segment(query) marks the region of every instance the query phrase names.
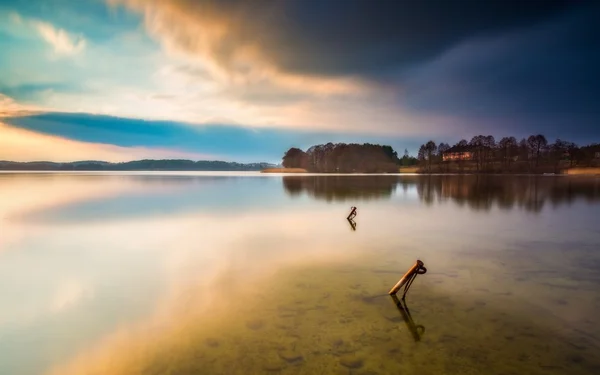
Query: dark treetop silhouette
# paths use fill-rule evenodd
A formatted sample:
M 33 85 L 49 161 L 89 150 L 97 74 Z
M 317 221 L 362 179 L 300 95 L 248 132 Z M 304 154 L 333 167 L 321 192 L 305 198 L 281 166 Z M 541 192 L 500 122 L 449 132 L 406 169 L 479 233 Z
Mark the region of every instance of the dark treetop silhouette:
M 420 171 L 429 173 L 448 172 L 466 172 L 511 173 L 558 173 L 568 168 L 577 167 L 595 167 L 600 166 L 600 144 L 593 143 L 589 145 L 580 147 L 574 143 L 558 139 L 553 143 L 549 143 L 544 135 L 538 134 L 524 138 L 519 141 L 514 137 L 504 137 L 498 143 L 493 136 L 476 135 L 469 141 L 463 139 L 452 147 L 444 142 L 438 145 L 432 140 L 421 146 L 418 153 Z
M 398 167 L 419 165 L 419 172 L 432 173 L 448 172 L 487 173 L 559 173 L 568 168 L 579 167 L 600 167 L 600 144 L 595 143 L 580 147 L 574 143 L 558 139 L 550 144 L 544 135 L 538 134 L 517 141 L 515 137 L 504 137 L 498 143 L 492 135 L 476 135 L 470 141 L 462 140 L 452 146 L 443 142 L 438 145 L 432 139 L 419 148 L 417 158 L 411 157 L 406 149 L 401 159 L 391 146 L 368 144 L 327 143 L 310 147 L 306 152 L 298 148 L 290 148 L 283 157 L 282 165 L 286 168 L 303 168 L 310 172 L 325 173 L 393 173 L 398 171 Z
M 407 165 L 416 164 L 416 159 L 409 157 L 407 150 L 402 158 L 398 158 L 396 151 L 390 146 L 370 144 L 350 144 L 340 143 L 336 144 L 330 143 L 326 143 L 328 144 L 312 146 L 305 152 L 297 148 L 290 148 L 285 154 L 283 158 L 282 165 L 286 168 L 302 168 L 311 172 L 332 173 L 384 173 L 382 172 L 394 173 L 398 172 L 398 167 L 402 165 Z

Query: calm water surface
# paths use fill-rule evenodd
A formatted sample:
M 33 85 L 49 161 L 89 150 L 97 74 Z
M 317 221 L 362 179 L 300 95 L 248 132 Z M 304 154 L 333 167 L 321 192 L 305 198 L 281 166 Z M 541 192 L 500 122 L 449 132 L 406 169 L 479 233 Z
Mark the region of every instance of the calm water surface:
M 371 374 L 600 374 L 600 179 L 583 177 L 371 176 L 285 176 L 252 174 L 150 173 L 125 174 L 87 173 L 0 173 L 0 374 Z M 386 293 L 417 259 L 423 260 L 429 271 L 415 280 L 402 309 Z M 351 206 L 359 207 L 355 228 L 345 219 Z

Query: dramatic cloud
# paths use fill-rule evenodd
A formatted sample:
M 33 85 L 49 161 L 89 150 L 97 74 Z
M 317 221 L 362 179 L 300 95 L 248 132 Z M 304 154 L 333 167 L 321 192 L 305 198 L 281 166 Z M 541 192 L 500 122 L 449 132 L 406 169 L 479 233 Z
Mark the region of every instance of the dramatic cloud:
M 147 136 L 143 126 L 152 127 L 153 121 L 176 122 L 196 136 L 182 131 L 170 139 L 168 147 L 190 152 L 207 152 L 196 130 L 212 135 L 233 133 L 238 143 L 217 142 L 219 149 L 208 147 L 210 154 L 277 160 L 282 153 L 266 146 L 266 140 L 253 138 L 252 134 L 270 134 L 270 141 L 284 149 L 294 137 L 301 148 L 307 142 L 387 140 L 401 150 L 430 138 L 452 142 L 482 133 L 500 136 L 544 133 L 550 138 L 561 137 L 582 143 L 600 135 L 598 107 L 600 26 L 594 17 L 600 10 L 598 2 L 549 0 L 541 2 L 460 0 L 388 1 L 346 0 L 258 0 L 108 0 L 97 2 L 67 2 L 60 0 L 7 1 L 0 10 L 0 70 L 0 93 L 15 99 L 0 98 L 0 112 L 24 115 L 31 109 L 44 108 L 48 111 L 81 113 L 76 126 L 66 117 L 54 118 L 52 127 L 38 128 L 33 118 L 10 124 L 87 143 L 86 133 L 97 136 L 91 142 L 131 147 L 115 140 L 115 134 L 139 140 L 135 147 L 156 147 L 155 139 Z M 127 135 L 83 125 L 88 114 L 115 116 L 121 125 L 129 118 L 149 120 Z M 254 151 L 260 144 L 269 154 Z M 54 53 L 50 54 L 44 44 L 51 43 Z M 188 146 L 190 139 L 203 146 Z
M 590 136 L 600 137 L 600 107 L 597 102 L 600 97 L 600 51 L 597 47 L 600 34 L 595 15 L 599 12 L 579 11 L 537 26 L 496 35 L 473 39 L 458 45 L 436 58 L 400 75 L 397 79 L 402 81 L 407 92 L 404 103 L 411 111 L 441 114 L 452 114 L 484 132 L 495 133 L 501 128 L 507 133 L 524 136 L 536 131 L 555 137 L 571 137 L 580 142 L 588 142 Z
M 307 74 L 287 70 L 264 51 L 277 49 L 282 46 L 269 43 L 268 35 L 287 32 L 272 25 L 273 29 L 263 31 L 256 29 L 260 19 L 266 21 L 265 14 L 285 16 L 279 3 L 257 3 L 257 7 L 248 8 L 244 3 L 235 3 L 233 8 L 223 8 L 219 2 L 197 2 L 123 1 L 115 0 L 111 4 L 122 4 L 143 14 L 147 30 L 162 44 L 173 60 L 182 60 L 184 63 L 168 65 L 159 71 L 157 86 L 162 86 L 159 102 L 155 96 L 145 97 L 148 108 L 171 108 L 172 118 L 182 121 L 205 123 L 224 121 L 259 127 L 278 127 L 302 129 L 313 131 L 364 132 L 368 122 L 368 131 L 377 134 L 394 134 L 415 135 L 422 132 L 434 134 L 444 131 L 454 120 L 446 117 L 406 112 L 397 99 L 398 89 L 357 75 L 337 75 Z
M 270 65 L 287 72 L 296 72 L 305 75 L 329 75 L 371 73 L 429 59 L 458 43 L 475 35 L 500 31 L 519 26 L 527 26 L 568 7 L 572 1 L 546 1 L 542 4 L 536 2 L 464 0 L 460 2 L 449 2 L 445 0 L 409 1 L 379 1 L 347 0 L 342 3 L 336 1 L 298 0 L 285 1 L 269 0 L 251 2 L 236 0 L 217 1 L 213 0 L 108 0 L 112 4 L 123 4 L 144 14 L 146 26 L 151 33 L 163 40 L 170 49 L 196 54 L 211 67 L 237 73 L 252 73 L 259 65 Z
M 144 14 L 145 23 L 149 32 L 163 43 L 169 52 L 181 54 L 192 59 L 195 71 L 205 71 L 203 78 L 210 78 L 224 85 L 233 86 L 243 93 L 248 86 L 262 86 L 264 91 L 268 90 L 274 92 L 291 90 L 301 93 L 313 93 L 319 96 L 328 95 L 357 95 L 365 91 L 357 78 L 350 77 L 341 79 L 306 75 L 296 75 L 287 73 L 265 55 L 263 50 L 266 46 L 261 44 L 263 35 L 259 35 L 249 22 L 252 18 L 254 23 L 263 18 L 263 12 L 269 12 L 270 5 L 265 9 L 259 3 L 239 3 L 232 9 L 227 6 L 231 4 L 207 1 L 196 2 L 176 1 L 172 2 L 135 0 L 131 1 L 109 0 L 113 4 L 124 4 L 131 8 Z M 273 28 L 270 32 L 279 33 Z
M 556 132 L 569 121 L 576 121 L 587 130 L 598 115 L 590 115 L 594 87 L 599 87 L 596 69 L 597 53 L 592 42 L 599 34 L 592 15 L 597 8 L 593 4 L 569 1 L 524 2 L 512 1 L 463 1 L 456 3 L 445 1 L 381 1 L 375 7 L 371 1 L 349 0 L 344 3 L 306 0 L 247 2 L 243 1 L 177 0 L 167 2 L 152 0 L 108 0 L 111 5 L 122 5 L 143 15 L 146 29 L 173 55 L 187 62 L 169 74 L 181 76 L 187 87 L 214 87 L 211 96 L 240 103 L 232 118 L 258 126 L 283 126 L 359 132 L 366 129 L 378 133 L 447 137 L 452 135 L 469 136 L 476 132 L 491 132 L 509 122 L 524 132 Z M 571 78 L 575 75 L 589 76 L 587 82 Z M 207 92 L 198 92 L 198 99 Z

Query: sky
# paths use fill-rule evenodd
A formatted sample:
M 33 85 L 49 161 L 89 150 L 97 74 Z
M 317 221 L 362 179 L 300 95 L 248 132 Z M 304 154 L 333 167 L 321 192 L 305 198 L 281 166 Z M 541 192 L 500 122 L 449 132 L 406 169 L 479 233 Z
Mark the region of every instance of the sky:
M 522 137 L 542 133 L 551 141 L 560 138 L 584 144 L 600 140 L 600 1 L 425 0 L 417 1 L 389 0 L 0 0 L 0 160 L 47 161 L 101 160 L 116 161 L 150 158 L 214 159 L 245 162 L 279 162 L 286 149 L 330 142 L 388 143 L 401 154 L 407 149 L 413 154 L 428 139 L 452 144 L 478 134 Z

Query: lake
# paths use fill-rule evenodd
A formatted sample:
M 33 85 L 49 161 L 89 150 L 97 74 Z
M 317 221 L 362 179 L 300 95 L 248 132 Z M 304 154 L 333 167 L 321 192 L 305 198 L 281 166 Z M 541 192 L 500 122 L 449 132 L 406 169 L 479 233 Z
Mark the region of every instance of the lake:
M 600 374 L 600 178 L 533 176 L 327 176 L 267 175 L 256 173 L 0 173 L 0 374 L 350 374 Z M 428 272 L 415 278 L 403 306 L 386 293 L 419 258 Z M 358 207 L 354 225 L 346 219 L 352 205 Z

